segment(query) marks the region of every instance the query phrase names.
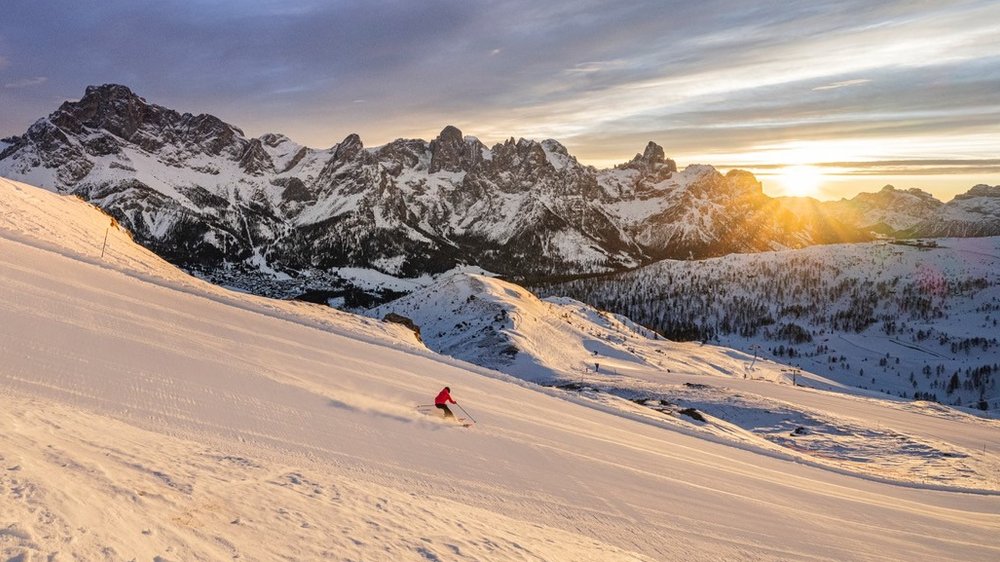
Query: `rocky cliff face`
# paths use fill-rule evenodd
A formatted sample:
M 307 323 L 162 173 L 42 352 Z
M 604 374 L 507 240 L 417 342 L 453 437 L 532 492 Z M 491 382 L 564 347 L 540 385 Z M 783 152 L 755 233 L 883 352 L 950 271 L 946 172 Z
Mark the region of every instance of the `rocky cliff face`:
M 490 147 L 448 125 L 434 140 L 402 139 L 370 149 L 354 133 L 327 150 L 310 149 L 274 133 L 250 139 L 238 128 L 209 115 L 181 113 L 145 101 L 122 85 L 89 87 L 81 101 L 67 102 L 19 136 L 0 143 L 0 175 L 83 197 L 113 214 L 139 241 L 179 265 L 219 280 L 268 294 L 284 294 L 344 286 L 343 267 L 364 268 L 403 277 L 440 272 L 460 264 L 472 264 L 516 278 L 544 278 L 619 270 L 664 257 L 696 257 L 860 239 L 865 235 L 841 223 L 831 230 L 821 221 L 790 214 L 762 193 L 760 184 L 751 174 L 735 171 L 723 176 L 710 166 L 690 166 L 682 170 L 652 141 L 631 161 L 604 171 L 582 165 L 556 140 L 511 139 Z

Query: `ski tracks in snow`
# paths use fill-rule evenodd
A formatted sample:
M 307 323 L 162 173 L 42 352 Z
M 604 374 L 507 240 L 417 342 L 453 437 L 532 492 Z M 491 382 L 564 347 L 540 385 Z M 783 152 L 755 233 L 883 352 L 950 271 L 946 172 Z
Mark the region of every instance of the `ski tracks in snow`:
M 302 460 L 290 466 L 266 451 L 254 459 L 194 442 L 159 435 L 43 401 L 0 395 L 7 407 L 0 414 L 0 450 L 19 452 L 0 456 L 0 555 L 6 560 L 57 559 L 64 556 L 98 560 L 305 559 L 360 560 L 376 556 L 388 560 L 514 559 L 541 560 L 570 556 L 578 560 L 641 560 L 645 558 L 592 539 L 539 524 L 530 524 L 457 502 L 447 496 L 448 486 L 414 486 L 408 491 L 378 483 L 380 476 Z M 75 525 L 80 521 L 93 521 L 92 527 Z

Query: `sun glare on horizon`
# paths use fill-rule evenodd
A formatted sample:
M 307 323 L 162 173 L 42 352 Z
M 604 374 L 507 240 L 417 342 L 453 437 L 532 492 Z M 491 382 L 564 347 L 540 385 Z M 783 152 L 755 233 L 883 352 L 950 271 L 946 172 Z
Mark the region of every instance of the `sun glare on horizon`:
M 806 165 L 795 165 L 785 167 L 778 171 L 775 177 L 781 185 L 785 195 L 796 197 L 814 197 L 818 195 L 821 187 L 824 182 L 824 174 L 818 167 Z

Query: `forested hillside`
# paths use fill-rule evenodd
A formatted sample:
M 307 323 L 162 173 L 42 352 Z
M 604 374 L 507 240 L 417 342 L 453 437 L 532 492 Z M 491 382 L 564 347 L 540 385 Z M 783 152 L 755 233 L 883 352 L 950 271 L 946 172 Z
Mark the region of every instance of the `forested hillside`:
M 755 352 L 852 385 L 912 398 L 990 409 L 997 409 L 1000 396 L 996 380 L 1000 374 L 1000 280 L 995 273 L 1000 265 L 1000 238 L 949 239 L 927 244 L 876 243 L 819 247 L 801 250 L 730 256 L 702 261 L 663 261 L 629 273 L 578 280 L 538 288 L 542 294 L 568 296 L 629 317 L 671 339 L 709 341 Z

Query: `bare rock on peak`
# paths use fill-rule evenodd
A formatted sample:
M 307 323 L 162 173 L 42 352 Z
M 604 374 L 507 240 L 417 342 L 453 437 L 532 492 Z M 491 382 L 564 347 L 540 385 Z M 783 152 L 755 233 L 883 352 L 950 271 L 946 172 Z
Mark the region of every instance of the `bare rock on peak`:
M 254 139 L 249 142 L 240 159 L 240 168 L 250 175 L 256 176 L 260 176 L 267 172 L 274 172 L 274 165 L 271 158 L 264 149 L 260 139 Z
M 663 148 L 654 142 L 653 141 L 649 141 L 641 157 L 644 161 L 652 163 L 663 163 L 665 160 L 665 154 Z
M 653 141 L 649 141 L 642 154 L 638 154 L 630 161 L 622 167 L 636 169 L 648 173 L 658 172 L 668 174 L 677 171 L 676 161 L 665 157 L 664 149 Z
M 430 144 L 431 160 L 429 168 L 429 173 L 436 173 L 440 171 L 457 172 L 463 171 L 467 172 L 482 161 L 482 151 L 483 145 L 476 139 L 466 140 L 460 130 L 456 127 L 448 125 L 441 132 Z
M 340 143 L 338 144 L 334 155 L 334 159 L 339 160 L 346 160 L 351 159 L 361 151 L 364 147 L 359 135 L 355 133 L 351 133 Z
M 441 143 L 458 144 L 463 142 L 463 135 L 460 129 L 452 125 L 448 125 L 441 131 L 436 140 Z

